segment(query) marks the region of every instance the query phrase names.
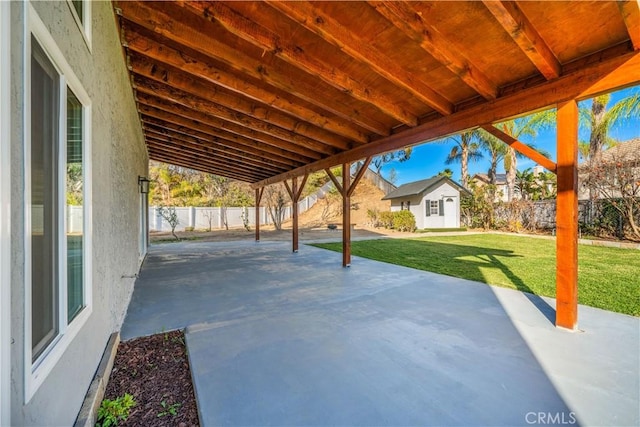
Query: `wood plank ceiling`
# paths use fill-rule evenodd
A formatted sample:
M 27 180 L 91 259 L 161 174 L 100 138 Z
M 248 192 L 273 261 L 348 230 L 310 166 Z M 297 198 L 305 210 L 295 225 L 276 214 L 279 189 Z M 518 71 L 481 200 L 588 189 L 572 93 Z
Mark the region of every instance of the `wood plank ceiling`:
M 333 161 L 355 160 L 358 153 L 374 154 L 404 143 L 417 143 L 469 127 L 464 121 L 455 126 L 441 126 L 450 118 L 499 107 L 502 99 L 524 99 L 517 95 L 534 94 L 565 77 L 616 58 L 629 58 L 640 50 L 640 16 L 638 1 L 511 2 L 497 1 L 415 2 L 209 2 L 201 1 L 145 2 L 128 1 L 114 2 L 125 52 L 150 158 L 252 183 L 269 183 L 302 170 L 321 169 Z M 496 113 L 491 118 L 505 118 L 518 109 L 503 109 L 503 115 Z M 434 129 L 428 135 L 417 131 L 430 127 Z M 550 98 L 543 107 L 559 100 Z M 479 119 L 473 125 L 488 124 Z M 634 78 L 621 82 L 627 86 Z

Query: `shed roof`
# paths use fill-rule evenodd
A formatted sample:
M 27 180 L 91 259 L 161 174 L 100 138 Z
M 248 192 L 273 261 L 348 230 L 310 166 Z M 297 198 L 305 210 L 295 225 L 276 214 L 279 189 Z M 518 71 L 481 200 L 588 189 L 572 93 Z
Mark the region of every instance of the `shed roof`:
M 487 0 L 446 2 L 301 2 L 115 1 L 123 44 L 150 158 L 246 181 L 260 186 L 303 174 L 493 123 L 572 99 L 579 99 L 640 82 L 640 8 L 637 1 L 512 2 Z
M 427 179 L 404 184 L 399 187 L 395 190 L 389 193 L 382 198 L 382 200 L 388 200 L 418 195 L 435 188 L 444 183 L 448 183 L 457 189 L 462 192 L 469 193 L 469 192 L 457 183 L 446 176 L 434 176 Z

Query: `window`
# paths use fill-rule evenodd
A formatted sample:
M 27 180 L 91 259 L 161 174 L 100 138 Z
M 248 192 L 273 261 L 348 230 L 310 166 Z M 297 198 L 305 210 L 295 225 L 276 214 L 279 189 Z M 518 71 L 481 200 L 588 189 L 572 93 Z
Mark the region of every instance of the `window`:
M 30 57 L 30 70 L 26 77 L 27 102 L 25 106 L 28 118 L 26 131 L 25 158 L 26 183 L 25 199 L 28 205 L 25 218 L 26 230 L 25 275 L 26 279 L 25 364 L 32 369 L 25 369 L 25 401 L 28 402 L 91 314 L 91 252 L 91 211 L 90 150 L 90 99 L 33 8 L 30 6 L 30 24 L 32 35 L 26 47 Z
M 84 0 L 72 0 L 72 4 L 77 14 L 81 24 L 84 24 L 84 17 L 83 13 L 84 9 Z
M 404 210 L 404 202 L 401 202 L 400 210 Z
M 70 11 L 82 35 L 89 50 L 91 50 L 91 12 L 92 2 L 88 0 L 67 0 Z
M 410 210 L 410 201 L 408 201 L 407 200 L 406 205 L 407 210 Z
M 429 200 L 429 214 L 432 215 L 438 215 L 439 213 L 439 201 L 435 200 L 436 201 L 431 200 L 430 202 Z

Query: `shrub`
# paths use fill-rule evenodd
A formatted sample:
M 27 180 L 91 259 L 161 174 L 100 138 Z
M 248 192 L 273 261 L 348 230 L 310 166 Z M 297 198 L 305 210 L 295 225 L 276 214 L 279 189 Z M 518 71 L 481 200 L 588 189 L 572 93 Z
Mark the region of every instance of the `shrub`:
M 393 212 L 393 219 L 392 223 L 395 230 L 400 231 L 407 231 L 411 232 L 415 231 L 416 227 L 415 217 L 410 211 L 406 210 L 399 211 Z
M 393 221 L 394 213 L 389 211 L 384 211 L 379 213 L 378 220 L 379 226 L 381 226 L 385 228 L 392 228 L 393 226 Z

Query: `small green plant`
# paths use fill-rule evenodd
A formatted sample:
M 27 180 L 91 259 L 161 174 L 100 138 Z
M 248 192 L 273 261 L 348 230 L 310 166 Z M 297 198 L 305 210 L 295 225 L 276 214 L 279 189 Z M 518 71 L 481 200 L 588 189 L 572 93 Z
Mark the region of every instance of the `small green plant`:
M 97 420 L 96 427 L 104 427 L 117 426 L 120 421 L 126 421 L 129 416 L 131 408 L 132 408 L 137 404 L 131 394 L 126 393 L 126 394 L 113 400 L 107 399 L 103 400 L 97 414 Z
M 170 405 L 164 400 L 159 404 L 162 406 L 163 410 L 157 414 L 158 418 L 170 415 L 173 416 L 177 415 L 178 408 L 182 405 L 179 403 L 175 403 Z

